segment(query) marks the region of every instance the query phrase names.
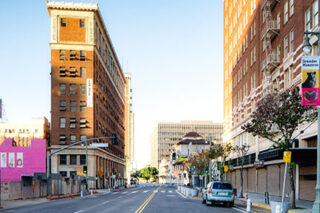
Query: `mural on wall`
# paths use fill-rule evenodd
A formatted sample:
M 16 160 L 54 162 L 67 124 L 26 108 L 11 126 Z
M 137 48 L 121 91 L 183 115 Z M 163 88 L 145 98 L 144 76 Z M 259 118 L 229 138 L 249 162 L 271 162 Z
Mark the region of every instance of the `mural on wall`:
M 35 173 L 46 173 L 46 139 L 33 139 L 31 142 L 31 146 L 25 147 L 19 147 L 15 146 L 12 139 L 5 139 L 0 146 L 0 163 L 1 177 L 1 181 L 21 181 L 21 175 L 28 175 L 32 176 L 34 172 Z

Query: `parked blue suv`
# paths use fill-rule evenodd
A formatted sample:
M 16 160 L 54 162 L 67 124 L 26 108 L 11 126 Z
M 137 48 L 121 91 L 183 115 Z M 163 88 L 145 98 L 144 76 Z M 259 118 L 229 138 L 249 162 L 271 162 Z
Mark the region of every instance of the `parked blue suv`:
M 205 204 L 210 205 L 216 203 L 222 203 L 227 204 L 228 207 L 232 207 L 234 206 L 235 192 L 236 191 L 233 187 L 231 183 L 227 182 L 216 181 L 208 183 L 207 186 L 203 191 L 202 198 L 202 203 L 207 203 Z

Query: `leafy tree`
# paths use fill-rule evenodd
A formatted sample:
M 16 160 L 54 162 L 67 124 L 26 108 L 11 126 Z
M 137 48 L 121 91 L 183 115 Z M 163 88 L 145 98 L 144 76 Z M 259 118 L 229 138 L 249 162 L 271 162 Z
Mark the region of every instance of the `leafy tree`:
M 226 143 L 222 144 L 214 144 L 210 149 L 209 154 L 209 158 L 212 159 L 216 159 L 221 158 L 222 162 L 222 163 L 219 168 L 221 176 L 222 178 L 223 176 L 224 171 L 223 166 L 225 165 L 225 161 L 227 157 L 228 157 L 231 152 L 232 148 L 232 145 L 229 143 Z
M 243 198 L 243 169 L 244 161 L 245 157 L 248 153 L 250 146 L 245 144 L 240 145 L 242 146 L 235 145 L 232 149 L 238 156 L 241 160 L 240 175 L 240 198 Z
M 196 154 L 189 158 L 187 162 L 187 166 L 194 166 L 195 168 L 196 173 L 199 175 L 203 174 L 208 169 L 209 165 L 209 150 L 202 150 L 202 151 Z
M 313 121 L 318 117 L 314 106 L 301 106 L 301 98 L 299 90 L 298 88 L 291 90 L 287 90 L 280 93 L 271 93 L 267 95 L 259 102 L 258 102 L 256 110 L 251 115 L 252 120 L 248 123 L 242 126 L 241 128 L 255 136 L 259 136 L 267 139 L 273 142 L 275 146 L 283 150 L 288 150 L 292 146 L 293 140 L 293 134 L 300 124 Z M 293 175 L 293 167 L 290 165 L 289 173 L 290 177 L 290 183 L 291 191 L 290 196 L 291 204 L 291 208 L 295 208 L 295 189 Z M 272 131 L 276 128 L 279 131 Z
M 147 181 L 148 182 L 150 178 L 155 178 L 158 173 L 157 169 L 154 167 L 147 167 L 140 169 L 138 172 L 139 177 L 140 177 Z

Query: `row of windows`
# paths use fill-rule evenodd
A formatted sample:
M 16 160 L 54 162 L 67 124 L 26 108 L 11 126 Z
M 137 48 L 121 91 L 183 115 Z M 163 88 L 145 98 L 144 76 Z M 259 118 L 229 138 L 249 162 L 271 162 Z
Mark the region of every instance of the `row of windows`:
M 319 11 L 318 0 L 315 0 L 311 7 L 312 8 L 308 8 L 305 13 L 305 30 L 310 32 L 311 28 L 318 26 L 319 18 Z
M 76 50 L 69 50 L 69 60 L 75 60 L 86 61 L 86 51 L 84 50 L 80 50 L 79 53 L 79 58 L 76 56 L 78 55 Z M 60 50 L 60 56 L 59 54 L 60 61 L 66 61 L 67 59 L 67 50 Z
M 59 155 L 60 159 L 59 158 L 60 165 L 85 165 L 86 163 L 86 155 L 80 155 L 79 158 L 79 162 L 78 159 L 78 155 L 69 155 L 69 162 L 67 162 L 67 155 Z
M 69 106 L 70 113 L 71 112 L 77 112 L 77 101 L 70 101 Z M 67 101 L 61 100 L 60 101 L 59 106 L 59 110 L 62 111 L 66 111 L 67 109 Z M 85 112 L 86 110 L 86 101 L 80 101 L 80 112 Z
M 67 26 L 66 19 L 67 18 L 61 18 L 60 21 L 60 26 L 62 27 L 66 27 Z M 84 28 L 85 26 L 85 20 L 84 19 L 80 19 L 79 22 L 79 26 L 80 28 Z
M 67 143 L 67 138 L 65 134 L 61 134 L 59 137 L 59 144 L 62 145 L 66 145 Z M 76 142 L 78 142 L 77 139 L 76 135 L 72 134 L 70 136 L 70 144 L 72 144 Z M 86 140 L 86 136 L 85 135 L 81 135 L 80 137 L 80 141 Z
M 77 84 L 69 84 L 69 94 L 72 95 L 76 95 L 77 93 L 78 88 Z M 59 85 L 60 87 L 60 95 L 65 95 L 67 92 L 67 84 L 63 84 L 65 83 Z M 86 85 L 84 84 L 80 84 L 80 95 L 86 95 Z
M 15 132 L 20 133 L 31 133 L 32 131 L 33 130 L 25 129 L 18 129 L 20 130 L 16 129 L 3 129 L 3 132 L 0 128 L 0 134 L 1 132 L 6 133 L 17 133 Z M 38 133 L 38 129 L 34 129 L 34 133 Z
M 75 129 L 77 125 L 77 121 L 76 118 L 71 118 L 70 117 L 69 122 L 70 126 L 69 124 L 70 129 Z M 59 125 L 62 129 L 66 128 L 67 119 L 65 117 L 61 117 L 60 120 L 60 125 Z M 80 118 L 80 128 L 86 128 L 86 124 L 87 122 L 85 118 Z
M 76 74 L 78 73 L 76 68 L 74 67 L 70 67 L 68 71 L 65 66 L 60 66 L 59 69 L 59 76 L 62 77 L 75 77 L 86 78 L 86 69 L 82 67 L 80 67 L 80 75 Z

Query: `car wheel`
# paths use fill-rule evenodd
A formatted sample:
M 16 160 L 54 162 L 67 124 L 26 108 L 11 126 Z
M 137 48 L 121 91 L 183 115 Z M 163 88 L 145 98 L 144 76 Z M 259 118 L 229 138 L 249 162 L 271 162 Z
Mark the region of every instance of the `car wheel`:
M 230 207 L 234 207 L 234 202 L 231 202 L 230 205 Z
M 206 205 L 209 206 L 212 204 L 210 201 L 206 200 Z
M 206 202 L 206 200 L 204 199 L 202 199 L 202 204 L 205 204 Z

